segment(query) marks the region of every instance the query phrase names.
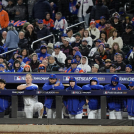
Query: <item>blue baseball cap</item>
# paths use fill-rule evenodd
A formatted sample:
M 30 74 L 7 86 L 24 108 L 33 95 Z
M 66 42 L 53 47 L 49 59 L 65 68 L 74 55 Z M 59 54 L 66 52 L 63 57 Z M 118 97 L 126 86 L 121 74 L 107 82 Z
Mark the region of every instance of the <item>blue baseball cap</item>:
M 22 56 L 20 55 L 18 55 L 17 58 L 21 58 L 22 60 Z
M 41 20 L 40 18 L 38 21 L 39 24 L 42 24 L 43 22 L 42 18 Z
M 66 34 L 62 34 L 61 38 L 62 37 L 68 37 L 68 35 Z
M 74 77 L 70 77 L 69 79 L 69 83 L 71 81 L 76 82 L 76 79 Z
M 45 68 L 46 67 L 43 66 L 39 67 L 39 70 L 44 70 Z
M 105 48 L 105 47 L 104 43 L 100 43 L 98 47 L 102 46 L 101 45 Z
M 9 23 L 8 27 L 9 26 L 13 26 L 14 28 L 14 24 L 13 23 Z
M 87 43 L 89 42 L 85 39 L 83 39 L 82 42 L 87 42 Z
M 98 39 L 94 42 L 98 42 L 101 43 L 101 41 L 102 40 Z
M 57 79 L 55 74 L 50 74 L 49 79 Z
M 101 21 L 101 19 L 105 19 L 105 16 L 101 16 L 100 19 Z
M 129 64 L 127 64 L 126 67 L 130 67 L 128 68 L 132 69 L 132 66 Z
M 71 64 L 77 64 L 77 60 L 76 59 L 72 59 L 71 62 Z
M 134 81 L 130 81 L 128 86 L 134 86 Z
M 55 48 L 53 49 L 59 48 L 60 50 L 60 46 L 58 45 L 57 45 L 53 47 Z
M 3 67 L 4 69 L 4 65 L 2 64 L 0 64 L 0 67 Z
M 48 48 L 44 45 L 41 45 L 40 47 L 40 51 L 42 49 L 46 49 Z

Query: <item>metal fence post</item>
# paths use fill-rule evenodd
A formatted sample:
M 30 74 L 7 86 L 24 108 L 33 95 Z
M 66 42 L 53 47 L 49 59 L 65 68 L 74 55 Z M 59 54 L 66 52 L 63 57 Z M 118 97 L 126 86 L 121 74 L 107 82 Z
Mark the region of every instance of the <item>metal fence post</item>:
M 11 118 L 17 118 L 18 104 L 18 96 L 12 96 L 12 105 L 11 114 Z
M 101 119 L 106 119 L 106 108 L 107 104 L 106 100 L 106 96 L 101 96 Z
M 62 117 L 62 96 L 56 96 L 56 118 L 61 119 Z

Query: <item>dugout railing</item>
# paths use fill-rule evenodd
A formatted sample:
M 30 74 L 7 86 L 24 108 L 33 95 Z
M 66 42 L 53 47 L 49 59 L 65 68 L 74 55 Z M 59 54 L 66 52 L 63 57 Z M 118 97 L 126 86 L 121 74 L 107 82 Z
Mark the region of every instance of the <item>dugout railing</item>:
M 8 90 L 0 90 L 0 95 L 9 95 L 12 97 L 11 114 L 11 118 L 1 118 L 0 120 L 0 124 L 41 124 L 48 125 L 46 124 L 68 125 L 94 125 L 113 126 L 134 126 L 134 121 L 132 120 L 124 119 L 120 120 L 114 119 L 116 120 L 107 119 L 106 115 L 107 101 L 107 96 L 117 96 L 122 97 L 120 96 L 127 97 L 134 96 L 134 91 L 124 91 L 126 90 L 118 91 L 107 91 L 103 90 L 91 91 L 84 92 L 86 91 L 65 91 L 67 90 L 61 91 L 57 90 L 45 91 L 41 90 L 33 91 L 26 91 Z M 62 97 L 64 96 L 100 96 L 101 114 L 101 119 L 62 119 Z M 17 118 L 18 104 L 18 96 L 22 96 L 25 95 L 29 95 L 48 96 L 56 96 L 56 119 L 50 119 L 44 118 L 40 119 L 36 118 L 29 119 L 23 118 Z

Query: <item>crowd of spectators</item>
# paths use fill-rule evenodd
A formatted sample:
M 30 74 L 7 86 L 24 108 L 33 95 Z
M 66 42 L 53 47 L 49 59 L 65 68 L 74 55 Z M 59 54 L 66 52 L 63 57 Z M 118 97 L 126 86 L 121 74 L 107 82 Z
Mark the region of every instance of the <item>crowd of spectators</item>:
M 104 0 L 98 0 L 94 1 L 90 0 L 45 0 L 26 0 L 28 1 L 20 0 L 3 0 L 0 3 L 0 32 L 1 36 L 0 45 L 0 54 L 17 48 L 21 48 L 19 50 L 9 53 L 5 55 L 0 55 L 0 72 L 37 72 L 41 73 L 50 72 L 63 72 L 70 73 L 68 72 L 85 73 L 99 73 L 106 73 L 124 72 L 131 73 L 134 69 L 134 40 L 133 27 L 132 16 L 126 13 L 123 8 L 119 6 L 119 3 L 115 0 L 107 2 Z M 57 42 L 55 42 L 50 38 L 45 39 L 36 43 L 32 46 L 32 42 L 36 40 L 55 33 L 56 31 L 60 32 L 61 36 L 59 37 Z M 76 19 L 80 22 L 84 20 L 85 24 L 78 27 L 76 33 L 74 33 L 74 30 L 68 27 L 70 23 L 70 18 L 74 18 L 74 25 Z M 17 31 L 13 23 L 9 23 L 14 20 L 15 21 L 26 21 L 20 31 Z M 111 13 L 111 9 L 116 12 Z

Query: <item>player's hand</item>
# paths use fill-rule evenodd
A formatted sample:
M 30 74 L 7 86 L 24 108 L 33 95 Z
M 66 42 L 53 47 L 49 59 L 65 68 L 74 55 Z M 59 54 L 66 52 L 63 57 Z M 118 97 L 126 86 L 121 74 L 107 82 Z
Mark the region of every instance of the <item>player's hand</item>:
M 87 105 L 89 102 L 89 100 L 87 98 L 86 101 Z
M 60 78 L 59 81 L 55 84 L 53 85 L 55 86 L 59 86 L 60 84 Z

